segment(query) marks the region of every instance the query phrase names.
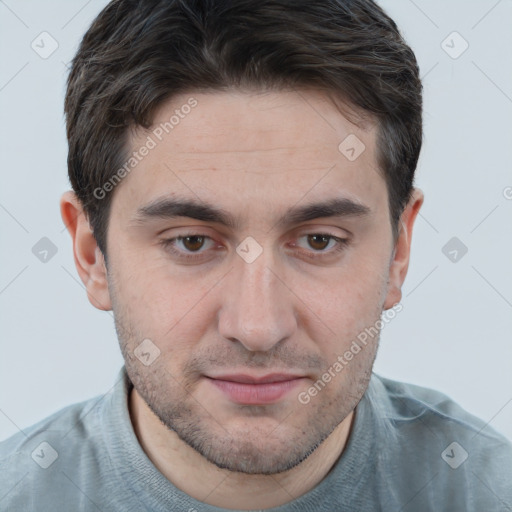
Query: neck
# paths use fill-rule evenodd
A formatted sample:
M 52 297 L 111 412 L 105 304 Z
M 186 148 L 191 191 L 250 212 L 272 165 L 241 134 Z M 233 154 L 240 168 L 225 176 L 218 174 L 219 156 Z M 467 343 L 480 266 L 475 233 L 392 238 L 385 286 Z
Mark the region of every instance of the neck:
M 311 490 L 325 477 L 343 452 L 349 437 L 354 415 L 353 411 L 343 420 L 323 443 L 305 460 L 300 464 L 288 471 L 272 475 L 249 475 L 218 468 L 177 436 L 175 432 L 164 426 L 136 391 L 132 389 L 129 400 L 130 416 L 137 437 L 144 451 L 158 470 L 179 489 L 195 499 L 220 508 L 248 510 L 278 507 L 299 497 Z

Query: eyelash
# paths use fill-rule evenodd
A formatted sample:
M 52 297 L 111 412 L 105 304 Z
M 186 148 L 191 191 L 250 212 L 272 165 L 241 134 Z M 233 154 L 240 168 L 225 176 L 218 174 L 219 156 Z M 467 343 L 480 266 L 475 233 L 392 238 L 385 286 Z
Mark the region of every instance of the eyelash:
M 166 250 L 179 257 L 188 261 L 194 261 L 204 256 L 204 251 L 190 254 L 186 254 L 176 249 L 174 243 L 189 237 L 200 237 L 204 239 L 212 240 L 211 237 L 200 234 L 191 233 L 189 234 L 182 235 L 175 237 L 161 240 L 160 243 L 164 248 Z M 306 257 L 313 260 L 317 259 L 317 260 L 334 253 L 342 252 L 349 245 L 349 240 L 344 238 L 337 237 L 327 233 L 315 232 L 298 237 L 301 238 L 314 235 L 317 236 L 326 237 L 337 242 L 337 246 L 333 249 L 327 252 L 323 251 L 313 251 L 313 254 L 320 254 L 320 256 L 308 254 L 303 255 Z

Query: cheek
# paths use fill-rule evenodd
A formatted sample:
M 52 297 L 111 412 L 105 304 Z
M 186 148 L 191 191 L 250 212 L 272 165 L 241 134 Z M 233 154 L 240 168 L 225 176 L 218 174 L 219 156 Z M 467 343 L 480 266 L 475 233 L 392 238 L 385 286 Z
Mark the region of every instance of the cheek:
M 387 267 L 383 257 L 378 261 L 374 258 L 360 257 L 356 263 L 339 269 L 331 269 L 328 278 L 316 282 L 315 286 L 308 285 L 304 286 L 301 298 L 310 310 L 309 316 L 320 320 L 311 324 L 311 338 L 319 341 L 323 340 L 327 350 L 334 349 L 338 350 L 347 345 L 368 327 L 374 324 L 380 318 L 386 294 L 387 274 Z
M 179 313 L 180 304 L 176 299 L 176 289 L 172 294 L 167 279 L 162 279 L 161 270 L 149 260 L 145 260 L 132 251 L 123 253 L 121 248 L 117 254 L 116 262 L 112 261 L 113 275 L 113 282 L 115 287 L 116 305 L 122 312 L 124 321 L 136 328 L 137 332 L 147 337 L 155 339 L 161 335 L 158 328 L 161 322 L 166 323 L 160 327 L 169 329 L 172 325 L 174 315 Z
M 116 262 L 115 284 L 116 306 L 125 325 L 139 338 L 148 338 L 156 344 L 164 355 L 172 352 L 174 358 L 180 351 L 190 350 L 190 344 L 199 339 L 211 319 L 207 318 L 207 306 L 210 302 L 209 292 L 219 278 L 213 275 L 198 277 L 189 273 L 181 274 L 171 271 L 168 262 L 135 257 Z

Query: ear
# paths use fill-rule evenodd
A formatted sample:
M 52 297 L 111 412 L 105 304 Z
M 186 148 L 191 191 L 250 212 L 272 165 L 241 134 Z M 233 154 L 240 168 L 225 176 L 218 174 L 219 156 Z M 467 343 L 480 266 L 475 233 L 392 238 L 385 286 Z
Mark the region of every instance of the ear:
M 107 280 L 107 271 L 103 254 L 99 248 L 95 239 L 87 217 L 78 198 L 71 190 L 62 195 L 60 202 L 60 209 L 62 218 L 72 238 L 75 264 L 79 275 L 85 286 L 89 300 L 93 306 L 101 310 L 107 311 L 112 309 Z
M 390 265 L 387 294 L 384 305 L 384 310 L 390 309 L 401 300 L 402 296 L 401 288 L 405 279 L 408 270 L 412 237 L 413 226 L 415 220 L 424 200 L 424 194 L 420 189 L 415 188 L 410 199 L 401 216 L 399 223 L 399 233 Z

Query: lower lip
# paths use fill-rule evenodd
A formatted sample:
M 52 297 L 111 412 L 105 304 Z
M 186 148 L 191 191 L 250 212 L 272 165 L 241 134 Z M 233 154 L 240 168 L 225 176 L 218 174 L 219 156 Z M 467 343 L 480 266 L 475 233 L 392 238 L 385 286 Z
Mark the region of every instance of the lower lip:
M 247 405 L 258 405 L 269 404 L 277 402 L 298 385 L 302 378 L 298 378 L 286 381 L 258 384 L 242 383 L 208 378 L 208 380 L 229 397 L 234 402 Z

